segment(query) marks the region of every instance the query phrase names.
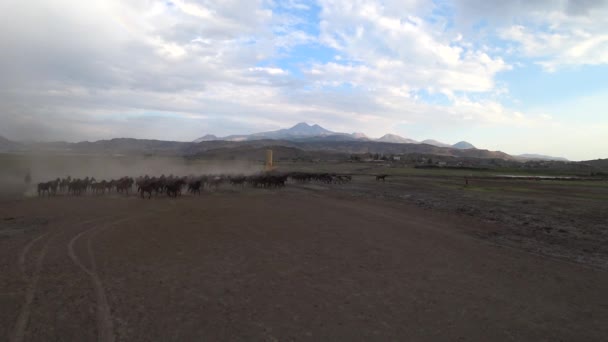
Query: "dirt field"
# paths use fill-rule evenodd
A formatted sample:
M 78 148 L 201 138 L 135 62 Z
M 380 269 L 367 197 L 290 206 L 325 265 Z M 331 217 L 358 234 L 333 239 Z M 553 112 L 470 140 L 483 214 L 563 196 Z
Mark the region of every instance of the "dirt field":
M 500 234 L 502 226 L 474 215 L 420 205 L 419 192 L 401 190 L 402 201 L 395 200 L 398 184 L 361 195 L 371 182 L 358 181 L 338 192 L 322 186 L 290 186 L 283 190 L 221 191 L 197 197 L 139 199 L 135 197 L 103 196 L 3 199 L 0 203 L 0 338 L 12 341 L 136 341 L 243 340 L 251 341 L 324 340 L 568 341 L 605 341 L 608 337 L 608 272 L 601 269 L 529 253 L 484 237 Z
M 428 211 L 427 215 L 435 215 L 440 212 L 466 216 L 488 224 L 496 229 L 476 233 L 478 237 L 503 245 L 608 270 L 608 181 L 501 180 L 485 177 L 471 178 L 466 186 L 463 176 L 447 175 L 438 176 L 408 175 L 388 176 L 386 183 L 376 183 L 372 177 L 360 176 L 350 184 L 326 187 L 330 192 L 353 198 L 378 198 L 392 203 L 401 202 L 415 205 Z

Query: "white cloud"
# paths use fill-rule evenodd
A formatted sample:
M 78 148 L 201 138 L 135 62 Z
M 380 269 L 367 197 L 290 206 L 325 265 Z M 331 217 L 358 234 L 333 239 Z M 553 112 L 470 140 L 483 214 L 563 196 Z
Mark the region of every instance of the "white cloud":
M 478 0 L 456 0 L 460 15 L 460 21 L 468 25 L 482 21 L 490 21 L 492 29 L 496 29 L 500 37 L 516 44 L 516 52 L 525 57 L 531 57 L 548 71 L 554 71 L 567 66 L 608 64 L 608 1 L 602 0 L 587 0 L 583 1 L 563 0 L 509 1 L 497 3 Z
M 300 10 L 310 10 L 310 6 L 305 3 L 305 1 L 291 0 L 287 0 L 285 1 L 281 1 L 280 3 L 284 8 Z
M 191 3 L 181 0 L 173 0 L 172 3 L 176 5 L 180 10 L 187 14 L 208 20 L 213 18 L 216 14 L 210 10 L 203 6 L 195 3 Z
M 310 73 L 316 75 L 319 80 L 329 83 L 344 82 L 357 86 L 392 88 L 400 88 L 404 86 L 414 90 L 431 88 L 448 93 L 456 91 L 487 92 L 494 90 L 494 75 L 511 67 L 500 57 L 491 57 L 485 52 L 468 48 L 462 43 L 463 37 L 460 33 L 447 34 L 441 26 L 437 27 L 426 22 L 413 11 L 401 10 L 392 7 L 394 3 L 388 5 L 373 1 L 333 1 L 321 1 L 323 8 L 321 19 L 321 38 L 322 42 L 340 51 L 351 64 L 330 62 L 323 65 L 314 65 Z
M 417 0 L 320 0 L 315 6 L 303 1 L 173 0 L 93 1 L 59 0 L 34 2 L 7 0 L 0 2 L 0 133 L 16 139 L 97 139 L 121 136 L 190 140 L 206 133 L 228 134 L 280 128 L 305 119 L 336 130 L 361 131 L 376 137 L 391 130 L 417 139 L 442 137 L 425 136 L 409 127 L 445 128 L 460 132 L 475 127 L 500 127 L 531 130 L 558 121 L 552 110 L 540 111 L 544 116 L 510 108 L 500 101 L 509 90 L 495 82 L 497 74 L 512 68 L 504 49 L 458 25 L 453 25 L 436 2 Z M 534 58 L 548 69 L 579 63 L 605 63 L 605 19 L 598 15 L 604 8 L 587 1 L 583 7 L 562 1 L 558 9 L 548 1 L 520 1 L 496 3 L 478 0 L 455 1 L 457 14 L 473 18 L 500 17 L 504 14 L 515 18 L 496 24 L 504 38 L 516 43 L 511 51 Z M 312 53 L 289 60 L 294 47 L 305 45 L 312 50 L 329 47 L 330 60 Z M 309 22 L 317 6 L 321 7 L 319 22 Z M 517 21 L 523 8 L 531 13 L 526 20 Z M 541 19 L 540 14 L 550 15 L 550 19 Z
M 249 71 L 256 72 L 266 73 L 272 75 L 287 75 L 289 72 L 285 70 L 280 68 L 260 67 L 253 67 L 248 69 Z
M 494 90 L 493 74 L 509 68 L 503 60 L 453 43 L 463 40 L 462 35 L 444 38 L 435 26 L 430 26 L 414 14 L 432 10 L 418 2 L 387 2 L 381 6 L 369 1 L 353 5 L 346 2 L 323 3 L 322 18 L 325 22 L 320 38 L 324 40 L 333 36 L 340 42 L 341 63 L 316 64 L 304 69 L 305 79 L 295 79 L 283 68 L 255 65 L 276 53 L 278 49 L 311 42 L 315 38 L 289 25 L 299 22 L 291 18 L 279 18 L 260 3 L 174 1 L 172 6 L 160 1 L 128 3 L 107 1 L 102 9 L 83 6 L 78 2 L 64 0 L 59 4 L 24 8 L 15 2 L 9 8 L 14 16 L 35 16 L 51 8 L 56 12 L 39 25 L 61 32 L 89 32 L 97 38 L 93 45 L 88 38 L 57 36 L 54 40 L 56 48 L 49 52 L 57 62 L 49 64 L 48 55 L 32 54 L 32 59 L 25 61 L 15 58 L 4 58 L 2 62 L 14 65 L 37 68 L 35 75 L 16 75 L 23 86 L 15 88 L 13 82 L 5 84 L 3 106 L 10 115 L 27 112 L 32 121 L 41 122 L 56 132 L 62 128 L 61 120 L 44 120 L 56 113 L 71 113 L 91 122 L 91 130 L 82 129 L 61 135 L 78 139 L 100 131 L 92 127 L 99 124 L 93 117 L 105 118 L 98 113 L 175 113 L 178 118 L 187 115 L 201 115 L 219 120 L 255 120 L 281 126 L 300 120 L 303 116 L 315 118 L 319 123 L 334 124 L 353 130 L 369 129 L 369 123 L 375 123 L 373 131 L 378 134 L 408 116 L 409 121 L 438 123 L 469 118 L 490 123 L 505 115 L 486 103 L 457 100 L 456 91 L 485 92 Z M 452 107 L 428 105 L 411 95 L 420 89 L 446 94 L 453 102 Z M 40 50 L 46 37 L 35 31 L 32 36 L 20 37 L 35 53 Z M 337 96 L 325 87 L 349 84 L 360 89 Z M 71 75 L 55 67 L 70 59 Z M 5 31 L 22 30 L 22 24 L 14 22 Z M 74 10 L 70 11 L 57 10 L 58 5 Z M 484 114 L 483 105 L 491 108 Z M 281 35 L 273 32 L 274 24 Z M 407 10 L 397 17 L 398 10 Z M 175 132 L 176 139 L 183 133 Z
M 593 34 L 587 31 L 581 30 L 557 30 L 555 29 L 548 33 L 544 32 L 538 32 L 520 25 L 507 28 L 500 33 L 502 37 L 520 44 L 521 50 L 525 56 L 537 58 L 539 64 L 543 66 L 547 71 L 555 71 L 561 67 L 571 65 L 595 65 L 608 64 L 608 34 Z

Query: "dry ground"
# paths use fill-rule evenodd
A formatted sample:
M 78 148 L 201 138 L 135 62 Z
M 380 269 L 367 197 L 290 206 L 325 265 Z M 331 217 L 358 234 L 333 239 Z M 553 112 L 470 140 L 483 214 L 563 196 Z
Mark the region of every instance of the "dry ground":
M 428 210 L 428 215 L 434 215 L 438 212 L 445 212 L 470 217 L 489 224 L 497 229 L 475 233 L 480 237 L 500 244 L 608 270 L 608 181 L 563 181 L 545 180 L 541 181 L 516 179 L 508 180 L 480 176 L 469 179 L 469 184 L 465 185 L 464 177 L 447 173 L 443 175 L 390 175 L 385 183 L 374 181 L 372 176 L 356 176 L 354 182 L 348 184 L 324 186 L 324 188 L 347 197 L 377 198 L 392 202 L 406 202 Z
M 477 237 L 498 230 L 497 226 L 469 216 L 445 211 L 428 211 L 414 204 L 351 196 L 293 186 L 280 191 L 250 190 L 242 192 L 221 192 L 195 197 L 140 199 L 133 197 L 68 197 L 4 200 L 0 201 L 0 339 L 35 341 L 144 341 L 237 340 L 258 341 L 319 340 L 367 341 L 371 340 L 522 341 L 604 341 L 608 339 L 608 275 L 607 271 L 540 256 L 497 244 Z

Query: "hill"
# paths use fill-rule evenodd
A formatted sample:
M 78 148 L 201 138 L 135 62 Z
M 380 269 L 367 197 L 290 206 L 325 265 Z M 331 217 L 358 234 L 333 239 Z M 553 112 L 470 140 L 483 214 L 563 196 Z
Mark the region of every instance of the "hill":
M 331 134 L 320 136 L 293 138 L 295 134 L 306 134 L 305 133 L 289 133 L 292 140 L 282 139 L 257 139 L 236 141 L 232 140 L 208 140 L 197 142 L 185 142 L 124 138 L 87 142 L 69 143 L 65 142 L 35 143 L 21 145 L 5 139 L 0 140 L 0 146 L 4 151 L 25 150 L 44 152 L 50 152 L 84 154 L 127 155 L 166 155 L 192 157 L 213 155 L 219 158 L 225 157 L 230 158 L 237 155 L 244 156 L 252 155 L 269 148 L 274 148 L 286 151 L 295 158 L 303 157 L 312 158 L 346 156 L 353 154 L 375 153 L 373 154 L 408 154 L 415 153 L 457 157 L 502 159 L 507 160 L 513 160 L 514 158 L 502 152 L 473 149 L 459 149 L 448 147 L 440 147 L 424 144 L 382 142 L 358 139 L 349 134 Z
M 606 159 L 600 159 L 585 161 L 580 162 L 580 164 L 588 165 L 600 171 L 604 172 L 608 172 L 608 158 Z
M 212 141 L 220 139 L 216 136 L 212 134 L 208 134 L 204 136 L 193 141 L 195 143 L 197 143 L 205 141 Z
M 548 160 L 559 161 L 563 161 L 567 162 L 569 160 L 568 159 L 561 157 L 556 157 L 544 155 L 536 154 L 523 154 L 515 156 L 526 160 Z
M 23 148 L 22 144 L 12 141 L 2 136 L 0 136 L 0 151 L 5 152 L 19 150 L 23 149 Z
M 221 137 L 212 134 L 208 134 L 192 141 L 198 143 L 208 141 L 217 141 L 217 140 L 238 142 L 243 141 L 264 140 L 268 139 L 279 140 L 304 141 L 373 141 L 386 143 L 407 144 L 418 144 L 418 141 L 400 136 L 395 134 L 387 134 L 377 139 L 371 139 L 361 132 L 351 133 L 335 132 L 324 128 L 317 124 L 311 125 L 305 122 L 301 122 L 290 128 L 276 130 L 245 135 L 232 135 Z M 445 144 L 435 140 L 430 139 L 422 142 L 423 144 L 427 144 L 439 147 L 451 147 L 461 149 L 469 149 L 476 148 L 471 144 L 464 141 L 454 145 Z
M 405 138 L 395 134 L 387 134 L 379 138 L 374 141 L 380 142 L 395 143 L 406 143 L 410 144 L 414 143 L 418 143 L 417 141 L 407 138 Z
M 297 139 L 335 135 L 346 135 L 348 134 L 332 132 L 316 124 L 310 125 L 304 122 L 301 122 L 290 128 L 273 131 L 263 132 L 246 135 L 232 135 L 219 138 L 213 135 L 208 134 L 193 141 L 196 142 L 215 140 L 238 141 L 273 139 Z
M 427 144 L 439 147 L 451 147 L 451 145 L 437 141 L 438 140 L 428 139 L 421 142 L 423 144 Z
M 459 149 L 475 149 L 477 148 L 473 145 L 465 141 L 461 141 L 451 146 L 454 148 Z
M 299 141 L 277 140 L 260 140 L 258 141 L 243 141 L 239 142 L 229 141 L 213 141 L 200 143 L 189 147 L 186 152 L 190 155 L 197 155 L 206 154 L 209 150 L 234 148 L 241 149 L 255 149 L 264 148 L 270 146 L 279 146 L 293 148 L 305 151 L 327 152 L 333 154 L 339 153 L 344 154 L 362 154 L 366 153 L 381 154 L 410 154 L 414 153 L 446 156 L 476 158 L 488 158 L 495 159 L 514 160 L 514 158 L 507 154 L 502 152 L 477 149 L 458 149 L 443 147 L 438 147 L 426 144 L 403 144 L 355 140 L 351 141 L 339 140 L 335 141 L 329 140 L 307 140 Z

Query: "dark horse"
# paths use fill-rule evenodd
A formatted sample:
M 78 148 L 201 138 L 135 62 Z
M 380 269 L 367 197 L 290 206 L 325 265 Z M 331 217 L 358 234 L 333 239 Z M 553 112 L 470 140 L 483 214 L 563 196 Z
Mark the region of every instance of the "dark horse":
M 193 194 L 198 193 L 199 196 L 201 193 L 202 180 L 197 180 L 195 181 L 191 181 L 188 185 L 188 192 Z
M 166 185 L 166 192 L 169 197 L 176 197 L 181 194 L 181 190 L 183 186 L 186 182 L 184 180 L 180 179 L 176 181 Z
M 141 196 L 141 198 L 144 198 L 144 193 L 148 193 L 148 199 L 150 199 L 152 195 L 152 192 L 156 190 L 157 186 L 156 182 L 146 182 L 140 185 L 139 184 L 138 191 L 140 192 Z
M 384 174 L 380 175 L 376 175 L 375 179 L 377 180 L 375 181 L 383 181 L 383 183 L 388 175 Z
M 47 196 L 51 196 L 51 192 L 53 189 L 53 182 L 47 182 L 45 183 L 38 183 L 38 196 L 44 196 L 45 191 L 47 195 Z
M 52 195 L 51 194 L 51 182 L 47 182 L 43 183 L 38 183 L 37 187 L 38 195 L 40 196 L 44 195 L 45 191 L 48 196 Z

